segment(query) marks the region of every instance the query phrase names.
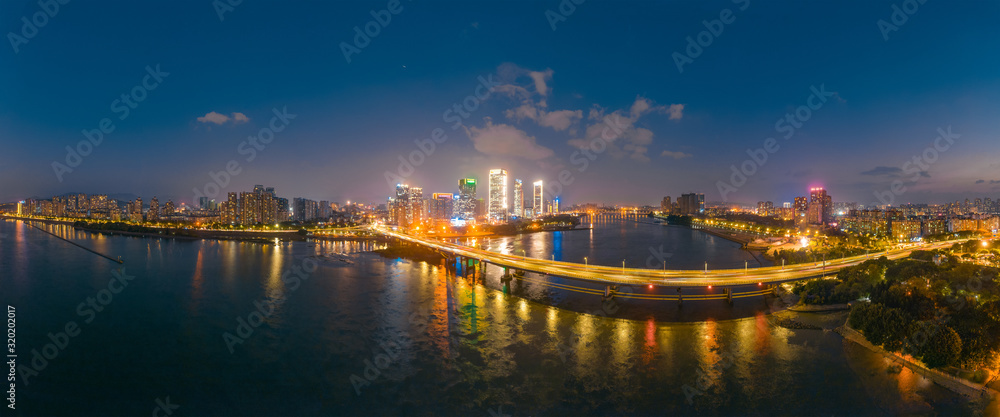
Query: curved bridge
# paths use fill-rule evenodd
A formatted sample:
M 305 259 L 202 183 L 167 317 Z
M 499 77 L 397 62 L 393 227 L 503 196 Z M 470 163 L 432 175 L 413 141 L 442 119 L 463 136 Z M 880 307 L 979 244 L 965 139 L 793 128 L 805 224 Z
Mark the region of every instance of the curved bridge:
M 410 235 L 391 230 L 383 226 L 374 226 L 371 230 L 386 236 L 421 245 L 444 254 L 476 260 L 484 264 L 491 264 L 503 267 L 603 284 L 650 285 L 654 286 L 687 287 L 731 286 L 778 283 L 819 277 L 834 274 L 841 269 L 859 264 L 867 260 L 882 256 L 894 259 L 908 257 L 913 250 L 928 250 L 949 247 L 956 241 L 947 241 L 928 244 L 914 244 L 899 249 L 867 255 L 836 259 L 824 262 L 746 269 L 710 270 L 659 270 L 632 268 L 621 268 L 556 261 L 504 254 L 423 237 Z

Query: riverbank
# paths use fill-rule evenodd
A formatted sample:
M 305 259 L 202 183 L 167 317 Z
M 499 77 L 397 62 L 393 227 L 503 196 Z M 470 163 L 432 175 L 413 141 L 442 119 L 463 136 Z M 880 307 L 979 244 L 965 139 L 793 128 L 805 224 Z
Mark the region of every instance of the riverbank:
M 823 312 L 842 311 L 849 310 L 850 306 L 847 304 L 838 304 L 816 305 L 795 304 L 787 309 L 789 310 L 799 312 Z
M 734 232 L 728 232 L 717 229 L 714 229 L 703 226 L 691 226 L 692 229 L 701 231 L 710 235 L 718 237 L 738 243 L 744 247 L 755 239 L 745 235 L 741 235 Z
M 36 218 L 24 217 L 5 215 L 0 215 L 0 218 L 5 219 L 36 222 L 51 224 L 64 224 L 71 225 L 76 221 L 70 220 L 62 220 L 52 219 Z
M 862 334 L 852 328 L 846 322 L 834 330 L 847 340 L 855 343 L 872 351 L 892 360 L 898 364 L 906 367 L 916 373 L 929 379 L 935 383 L 965 397 L 967 400 L 979 403 L 980 408 L 984 408 L 996 399 L 998 392 L 992 388 L 963 379 L 926 367 L 922 364 L 910 358 L 905 357 L 893 352 L 889 352 L 881 347 L 872 345 Z
M 76 226 L 75 223 L 82 220 L 64 220 L 21 217 L 4 215 L 0 218 L 18 221 L 65 225 L 72 226 L 77 230 L 100 234 L 161 239 L 165 238 L 183 240 L 225 240 L 264 243 L 273 243 L 274 239 L 282 241 L 303 241 L 312 240 L 339 241 L 350 241 L 374 239 L 377 237 L 359 236 L 310 236 L 300 233 L 296 230 L 254 231 L 230 230 L 217 230 L 174 228 L 146 227 L 157 232 L 136 232 L 120 230 Z

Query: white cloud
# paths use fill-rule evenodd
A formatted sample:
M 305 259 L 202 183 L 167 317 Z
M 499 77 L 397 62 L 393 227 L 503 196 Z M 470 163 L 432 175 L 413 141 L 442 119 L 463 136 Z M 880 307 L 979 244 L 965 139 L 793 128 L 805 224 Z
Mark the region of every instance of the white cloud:
M 671 104 L 667 110 L 670 116 L 669 117 L 670 120 L 680 120 L 683 116 L 683 112 L 685 105 L 683 104 Z
M 557 111 L 542 113 L 537 120 L 539 125 L 552 128 L 558 131 L 566 130 L 568 128 L 576 121 L 580 120 L 582 117 L 582 111 L 578 110 L 560 110 Z
M 481 128 L 472 127 L 465 130 L 467 134 L 474 144 L 476 150 L 488 155 L 495 155 L 520 157 L 532 160 L 536 160 L 551 157 L 554 153 L 551 149 L 538 145 L 535 138 L 513 126 L 502 124 L 493 124 L 491 120 L 487 117 L 485 126 Z
M 243 113 L 237 112 L 232 113 L 231 116 L 212 111 L 202 116 L 197 118 L 197 121 L 203 123 L 213 123 L 217 125 L 221 125 L 231 121 L 235 124 L 247 123 L 250 119 Z
M 666 150 L 664 150 L 661 155 L 662 156 L 666 157 L 670 157 L 674 159 L 682 159 L 692 157 L 693 155 L 686 153 L 678 151 L 677 152 Z
M 547 85 L 547 81 L 551 80 L 553 72 L 550 68 L 544 71 L 530 71 L 527 76 L 531 77 L 534 83 L 536 93 L 540 94 L 542 98 L 538 104 L 542 107 L 547 107 L 546 99 L 550 91 L 549 87 Z
M 225 115 L 213 111 L 208 113 L 204 116 L 197 118 L 198 121 L 204 123 L 214 123 L 218 125 L 223 124 L 229 120 L 229 117 Z

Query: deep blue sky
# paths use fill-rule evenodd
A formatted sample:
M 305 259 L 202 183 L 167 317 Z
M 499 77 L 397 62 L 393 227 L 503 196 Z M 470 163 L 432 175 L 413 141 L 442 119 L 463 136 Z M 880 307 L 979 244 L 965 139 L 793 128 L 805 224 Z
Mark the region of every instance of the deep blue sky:
M 777 137 L 781 148 L 728 200 L 787 202 L 811 185 L 824 185 L 837 201 L 873 202 L 873 192 L 888 190 L 895 177 L 908 181 L 897 202 L 937 202 L 969 197 L 1000 197 L 1000 2 L 928 0 L 885 41 L 876 21 L 890 21 L 896 1 L 777 1 L 723 2 L 586 1 L 552 29 L 545 11 L 558 9 L 560 1 L 448 2 L 402 0 L 403 10 L 348 64 L 339 43 L 353 43 L 354 28 L 372 20 L 369 11 L 385 9 L 387 2 L 246 0 L 220 19 L 211 1 L 69 2 L 15 53 L 7 36 L 0 53 L 0 201 L 73 192 L 126 193 L 188 202 L 229 160 L 237 160 L 242 170 L 223 191 L 241 191 L 260 183 L 276 187 L 279 196 L 376 202 L 392 193 L 383 173 L 397 168 L 397 157 L 419 149 L 412 143 L 440 127 L 449 136 L 406 181 L 430 192 L 455 192 L 458 177 L 486 179 L 488 168 L 507 168 L 516 179 L 556 181 L 564 168 L 574 176 L 561 192 L 562 202 L 657 203 L 662 196 L 698 190 L 711 201 L 722 199 L 716 185 L 769 137 Z M 117 128 L 60 182 L 51 166 L 106 116 Z M 681 74 L 671 58 L 724 9 L 732 9 L 735 19 Z M 630 127 L 584 169 L 571 155 L 600 132 L 601 117 L 618 114 Z M 504 84 L 455 130 L 442 113 L 475 92 L 479 77 L 491 75 Z M 110 106 L 116 98 L 140 84 L 149 65 L 171 74 L 122 121 Z M 236 151 L 240 143 L 268 125 L 275 107 L 297 115 L 252 162 Z M 899 172 L 905 163 L 932 145 L 940 127 L 962 135 L 915 181 Z M 836 93 L 785 141 L 774 123 L 807 102 L 812 85 Z M 36 1 L 0 1 L 0 30 L 21 34 L 23 22 L 41 9 Z M 221 124 L 197 120 L 213 111 L 230 119 Z M 234 121 L 237 112 L 250 121 Z

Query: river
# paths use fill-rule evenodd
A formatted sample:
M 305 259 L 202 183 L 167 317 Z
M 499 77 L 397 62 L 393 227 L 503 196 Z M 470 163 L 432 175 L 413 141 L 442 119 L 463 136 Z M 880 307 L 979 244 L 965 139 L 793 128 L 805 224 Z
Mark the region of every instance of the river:
M 0 221 L 0 301 L 17 308 L 17 361 L 32 375 L 17 378 L 17 410 L 12 415 L 147 415 L 168 397 L 177 415 L 582 415 L 974 415 L 974 409 L 955 394 L 907 372 L 888 373 L 884 359 L 824 330 L 791 330 L 771 325 L 768 314 L 774 305 L 761 298 L 727 306 L 723 301 L 639 305 L 620 299 L 609 307 L 599 297 L 559 291 L 543 284 L 517 283 L 504 289 L 495 270 L 482 285 L 454 275 L 441 263 L 385 258 L 369 251 L 379 246 L 371 242 L 296 242 L 277 245 L 211 240 L 189 241 L 100 235 L 76 231 L 66 225 L 39 225 L 51 232 L 126 262 L 121 266 L 15 221 Z M 535 234 L 490 239 L 475 243 L 528 256 L 615 265 L 644 268 L 652 248 L 668 254 L 668 268 L 699 268 L 704 262 L 732 269 L 754 259 L 737 244 L 682 228 L 611 219 L 594 223 L 594 230 Z M 799 315 L 799 319 L 831 328 L 843 324 L 845 313 Z M 43 352 L 51 343 L 45 365 L 32 367 L 33 351 Z M 61 338 L 71 322 L 78 333 Z

